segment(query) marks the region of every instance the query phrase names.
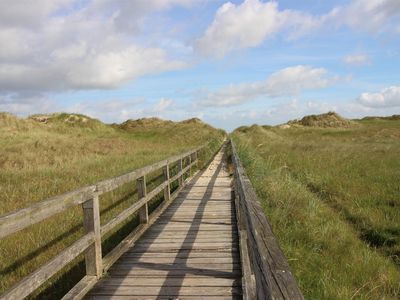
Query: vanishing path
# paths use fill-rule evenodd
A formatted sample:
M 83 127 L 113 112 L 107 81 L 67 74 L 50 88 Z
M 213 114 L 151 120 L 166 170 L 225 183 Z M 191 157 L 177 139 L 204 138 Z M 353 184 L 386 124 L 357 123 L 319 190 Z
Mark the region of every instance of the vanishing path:
M 110 269 L 105 277 L 97 283 L 86 298 L 93 299 L 241 299 L 241 270 L 239 252 L 239 247 L 234 204 L 232 197 L 231 179 L 227 171 L 224 147 L 215 157 L 209 167 L 192 179 L 175 200 L 145 233 Z

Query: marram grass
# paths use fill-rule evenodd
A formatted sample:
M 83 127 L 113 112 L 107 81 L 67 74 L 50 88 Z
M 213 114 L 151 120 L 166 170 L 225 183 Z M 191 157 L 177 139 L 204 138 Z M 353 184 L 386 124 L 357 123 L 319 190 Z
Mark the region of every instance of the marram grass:
M 239 155 L 263 205 L 266 214 L 303 292 L 307 299 L 400 299 L 400 291 L 400 121 L 378 120 L 355 121 L 357 126 L 346 128 L 321 128 L 299 127 L 284 128 L 261 126 L 243 127 L 233 133 L 233 137 L 237 144 Z

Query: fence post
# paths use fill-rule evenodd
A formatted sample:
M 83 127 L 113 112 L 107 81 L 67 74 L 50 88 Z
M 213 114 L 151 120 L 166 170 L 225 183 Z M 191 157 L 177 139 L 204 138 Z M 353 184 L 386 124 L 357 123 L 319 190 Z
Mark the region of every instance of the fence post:
M 147 192 L 146 185 L 146 180 L 145 175 L 137 179 L 137 184 L 138 200 L 146 196 Z M 139 215 L 140 223 L 148 223 L 149 219 L 148 218 L 148 203 L 145 203 L 139 210 Z
M 183 159 L 181 159 L 183 158 L 179 159 L 178 164 L 178 172 L 181 172 L 183 169 Z M 179 187 L 182 187 L 183 185 L 183 175 L 182 173 L 180 177 L 179 175 Z
M 164 199 L 166 202 L 170 201 L 170 182 L 169 169 L 169 165 L 167 162 L 167 165 L 163 168 L 164 180 L 167 184 L 165 188 L 164 189 Z
M 189 171 L 189 177 L 193 176 L 192 175 L 192 164 L 191 166 L 192 162 L 192 158 L 193 154 L 192 152 L 189 156 L 189 166 L 190 164 Z
M 101 242 L 100 223 L 99 200 L 99 196 L 94 194 L 93 198 L 83 203 L 82 205 L 84 217 L 83 219 L 84 229 L 86 233 L 93 232 L 94 234 L 94 243 L 86 250 L 85 255 L 86 274 L 100 278 L 102 274 L 102 255 Z
M 199 165 L 198 154 L 199 150 L 196 150 L 195 154 L 196 166 L 197 171 L 199 169 Z

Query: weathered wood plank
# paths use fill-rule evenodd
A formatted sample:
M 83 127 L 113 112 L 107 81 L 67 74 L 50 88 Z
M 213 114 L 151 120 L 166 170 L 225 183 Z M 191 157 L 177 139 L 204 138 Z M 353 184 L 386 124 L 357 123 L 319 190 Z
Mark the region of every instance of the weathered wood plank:
M 2 295 L 2 300 L 22 299 L 41 286 L 44 282 L 50 278 L 89 247 L 94 241 L 94 233 L 88 233 L 73 244 L 67 248 L 54 258 L 31 274 L 26 277 L 12 288 Z
M 94 186 L 89 186 L 59 196 L 53 197 L 49 199 L 32 205 L 26 208 L 4 215 L 0 217 L 0 239 L 13 233 L 23 229 L 61 212 L 73 206 L 81 204 L 92 197 L 96 187 Z
M 62 299 L 63 300 L 77 300 L 81 299 L 85 296 L 88 291 L 90 291 L 97 281 L 97 277 L 95 276 L 86 276 L 76 284 Z
M 242 299 L 240 295 L 234 296 L 236 295 L 231 295 L 229 296 L 210 296 L 206 297 L 202 296 L 179 296 L 179 300 L 237 300 Z M 132 296 L 123 296 L 119 295 L 115 296 L 107 295 L 97 295 L 92 297 L 90 296 L 89 295 L 88 299 L 106 300 L 132 300 Z M 149 300 L 149 296 L 138 296 L 133 298 L 133 299 L 138 300 Z M 156 297 L 157 300 L 171 300 L 171 297 L 167 296 L 163 297 Z
M 178 264 L 189 264 L 187 265 L 196 264 L 200 264 L 206 261 L 208 265 L 209 264 L 240 264 L 240 259 L 234 259 L 231 255 L 224 257 L 209 257 L 205 259 L 205 257 L 189 258 L 177 258 L 173 256 L 169 257 L 135 257 L 131 258 L 128 256 L 124 256 L 123 264 L 131 264 L 144 262 L 142 263 Z
M 202 269 L 204 268 L 196 269 L 171 269 L 163 270 L 144 268 L 136 268 L 134 269 L 117 269 L 110 272 L 110 276 L 115 277 L 122 276 L 126 277 L 130 276 L 157 277 L 161 276 L 178 277 L 186 276 L 188 277 L 201 275 L 205 276 L 223 278 L 237 278 L 241 276 L 241 269 L 234 269 L 230 268 L 214 270 L 215 269 Z
M 123 278 L 119 277 L 115 278 L 105 278 L 101 283 L 102 286 L 132 286 L 134 285 L 143 287 L 162 286 L 168 279 L 168 286 L 173 286 L 180 287 L 178 286 L 187 287 L 195 286 L 202 287 L 209 287 L 213 286 L 220 287 L 241 287 L 241 281 L 237 279 L 225 278 L 217 278 L 211 277 L 198 276 L 196 277 L 186 277 L 178 278 L 158 277 L 149 278 L 135 277 L 129 277 Z
M 165 287 L 161 285 L 157 287 L 154 286 L 150 289 L 145 289 L 141 286 L 130 285 L 128 286 L 124 285 L 120 286 L 103 285 L 98 287 L 93 290 L 93 294 L 100 295 L 110 295 L 117 296 L 115 295 L 136 296 L 154 296 L 152 297 L 163 296 L 177 297 L 184 296 L 201 296 L 206 295 L 213 296 L 240 295 L 241 291 L 240 287 L 224 286 L 220 287 L 214 286 L 199 287 L 195 286 L 189 287 L 181 287 L 169 286 Z

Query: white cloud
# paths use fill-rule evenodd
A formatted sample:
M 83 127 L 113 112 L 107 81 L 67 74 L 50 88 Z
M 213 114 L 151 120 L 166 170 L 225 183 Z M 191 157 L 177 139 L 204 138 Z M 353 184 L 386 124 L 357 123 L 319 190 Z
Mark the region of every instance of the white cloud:
M 53 13 L 62 8 L 65 8 L 77 1 L 75 0 L 37 0 L 33 1 L 25 0 L 2 0 L 0 3 L 0 26 L 23 27 L 35 27 L 41 25 L 46 18 Z
M 356 54 L 352 55 L 348 55 L 343 58 L 343 60 L 346 64 L 354 66 L 362 66 L 367 65 L 371 63 L 371 59 L 368 55 L 364 54 Z
M 205 106 L 231 106 L 240 104 L 252 100 L 261 96 L 274 97 L 299 95 L 303 91 L 309 89 L 318 89 L 326 87 L 334 82 L 336 78 L 329 76 L 324 68 L 314 68 L 310 66 L 299 65 L 291 67 L 285 68 L 269 76 L 267 80 L 228 86 L 216 91 L 211 91 L 204 93 L 198 100 L 198 104 Z
M 393 22 L 398 24 L 400 15 L 400 1 L 396 0 L 356 0 L 348 5 L 337 7 L 330 12 L 327 16 L 327 22 L 331 21 L 338 25 L 342 25 L 361 30 L 366 30 L 377 33 L 394 29 L 393 28 Z
M 400 17 L 400 0 L 356 0 L 347 5 L 339 6 L 324 14 L 318 15 L 313 15 L 297 10 L 279 10 L 277 1 L 263 2 L 259 0 L 244 0 L 242 4 L 236 5 L 228 1 L 220 7 L 216 13 L 214 19 L 202 36 L 195 41 L 194 46 L 195 50 L 204 55 L 220 58 L 230 51 L 259 46 L 267 39 L 279 33 L 284 33 L 287 39 L 294 39 L 322 28 L 336 28 L 344 26 L 359 30 L 379 33 L 388 31 L 397 32 L 399 27 Z
M 375 93 L 362 93 L 358 98 L 359 103 L 367 107 L 379 108 L 390 107 L 400 107 L 400 86 L 390 86 L 392 87 L 385 88 L 379 92 Z
M 163 10 L 167 10 L 175 6 L 189 7 L 203 0 L 135 0 L 131 1 L 123 0 L 98 0 L 91 3 L 87 9 L 88 12 L 91 16 L 96 15 L 100 12 L 105 12 L 109 11 L 111 16 L 112 21 L 119 31 L 125 31 L 130 32 L 139 30 L 147 17 L 151 12 L 155 12 Z
M 0 2 L 0 72 L 0 90 L 2 94 L 34 92 L 38 94 L 55 91 L 61 91 L 77 89 L 103 89 L 114 88 L 144 75 L 179 69 L 185 67 L 186 63 L 171 58 L 163 48 L 146 46 L 133 38 L 141 36 L 137 31 L 133 34 L 119 27 L 117 19 L 129 11 L 134 11 L 138 18 L 130 18 L 135 22 L 146 17 L 152 12 L 170 8 L 174 5 L 191 5 L 191 1 L 183 0 L 117 1 L 103 0 L 88 2 L 82 2 L 75 0 L 48 0 L 28 1 L 14 1 L 6 0 Z
M 239 49 L 258 46 L 267 38 L 288 27 L 292 27 L 292 36 L 298 35 L 302 32 L 315 27 L 317 21 L 307 14 L 290 10 L 279 11 L 277 2 L 273 1 L 268 2 L 264 2 L 257 0 L 245 0 L 242 4 L 238 5 L 228 2 L 222 5 L 216 13 L 215 18 L 202 37 L 195 42 L 195 46 L 196 50 L 203 54 L 211 56 L 222 57 L 229 51 Z

